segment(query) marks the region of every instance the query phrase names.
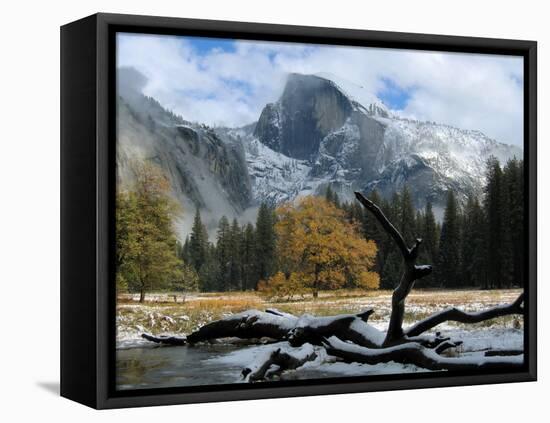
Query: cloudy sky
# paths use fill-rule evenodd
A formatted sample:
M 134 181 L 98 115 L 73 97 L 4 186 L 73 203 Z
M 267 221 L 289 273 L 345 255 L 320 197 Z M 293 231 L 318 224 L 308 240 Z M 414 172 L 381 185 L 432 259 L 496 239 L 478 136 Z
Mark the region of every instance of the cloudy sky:
M 330 73 L 364 87 L 378 97 L 391 109 L 403 116 L 449 124 L 460 128 L 480 130 L 499 141 L 519 145 L 523 145 L 523 61 L 521 57 L 412 51 L 403 50 L 230 40 L 189 37 L 130 34 L 117 34 L 117 66 L 133 66 L 148 78 L 144 93 L 157 99 L 160 103 L 189 120 L 215 125 L 238 126 L 256 121 L 265 103 L 276 101 L 282 91 L 286 75 L 291 72 L 308 74 Z

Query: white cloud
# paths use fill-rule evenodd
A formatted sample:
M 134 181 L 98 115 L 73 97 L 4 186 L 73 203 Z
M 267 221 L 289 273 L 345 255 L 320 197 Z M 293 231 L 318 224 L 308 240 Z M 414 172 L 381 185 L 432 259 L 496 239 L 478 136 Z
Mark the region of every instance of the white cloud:
M 117 59 L 119 66 L 134 66 L 150 80 L 143 91 L 187 119 L 215 125 L 242 125 L 256 120 L 265 104 L 276 100 L 281 93 L 287 73 L 332 73 L 363 86 L 376 95 L 382 92 L 388 79 L 407 95 L 407 102 L 401 113 L 415 118 L 450 124 L 462 128 L 480 130 L 499 141 L 523 145 L 523 61 L 519 57 L 364 48 L 259 42 L 237 41 L 233 50 L 215 49 L 199 52 L 190 39 L 184 37 L 119 34 Z

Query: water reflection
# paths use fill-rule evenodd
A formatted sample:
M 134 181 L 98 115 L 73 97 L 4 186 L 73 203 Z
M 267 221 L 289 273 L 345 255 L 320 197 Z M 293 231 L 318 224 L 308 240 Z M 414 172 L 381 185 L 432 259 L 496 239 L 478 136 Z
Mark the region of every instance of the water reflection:
M 117 350 L 117 389 L 135 389 L 222 384 L 242 382 L 239 375 L 243 366 L 227 363 L 217 363 L 213 358 L 233 351 L 238 347 L 230 345 L 202 345 L 198 347 L 185 346 L 177 347 L 162 346 L 158 347 L 145 347 Z

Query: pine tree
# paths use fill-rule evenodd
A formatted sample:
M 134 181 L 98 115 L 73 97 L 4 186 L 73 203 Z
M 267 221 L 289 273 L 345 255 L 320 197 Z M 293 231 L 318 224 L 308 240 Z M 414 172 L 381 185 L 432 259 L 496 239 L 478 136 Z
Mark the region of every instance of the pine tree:
M 421 234 L 423 229 L 424 215 L 422 210 L 418 209 L 416 212 L 415 221 L 415 237 L 418 238 Z
M 241 248 L 242 284 L 242 290 L 249 290 L 255 288 L 254 270 L 255 256 L 255 235 L 254 226 L 249 222 L 245 227 L 243 231 Z
M 219 221 L 217 232 L 216 255 L 219 265 L 219 276 L 216 285 L 217 290 L 224 291 L 228 291 L 230 288 L 230 283 L 229 276 L 231 268 L 232 245 L 231 234 L 231 227 L 226 216 L 224 214 Z
M 383 264 L 380 282 L 381 288 L 386 289 L 394 289 L 399 282 L 401 274 L 403 267 L 403 262 L 401 253 L 395 248 L 391 248 L 387 254 Z
M 421 252 L 421 262 L 432 265 L 435 264 L 438 257 L 438 247 L 439 235 L 435 218 L 431 202 L 427 201 L 424 212 L 419 223 L 421 227 L 421 237 L 423 241 Z M 433 274 L 423 278 L 423 284 L 426 286 L 434 286 L 435 281 Z
M 212 243 L 208 243 L 206 250 L 205 260 L 201 268 L 199 274 L 199 287 L 201 291 L 220 291 L 219 283 L 220 281 L 220 265 L 217 256 L 215 247 Z
M 461 273 L 465 285 L 472 287 L 483 287 L 485 283 L 486 271 L 486 248 L 485 231 L 486 225 L 485 216 L 478 199 L 469 195 L 464 211 L 462 222 Z
M 392 289 L 396 287 L 399 281 L 402 268 L 402 257 L 393 240 L 390 236 L 386 236 L 383 245 L 384 254 L 380 277 L 380 284 L 383 289 Z M 382 201 L 382 209 L 391 222 L 401 222 L 401 197 L 398 192 L 394 192 L 389 202 Z
M 183 262 L 193 267 L 190 252 L 190 238 L 191 237 L 187 236 L 183 245 L 182 246 L 179 242 L 178 244 L 179 246 L 178 251 L 178 255 Z
M 488 222 L 487 229 L 487 288 L 502 288 L 503 274 L 503 256 L 501 248 L 503 244 L 504 223 L 502 217 L 503 205 L 503 183 L 502 170 L 499 162 L 496 158 L 490 157 L 487 163 L 487 184 L 485 190 L 485 198 L 484 207 Z
M 459 287 L 461 284 L 461 279 L 459 274 L 460 268 L 460 237 L 459 216 L 458 203 L 452 190 L 448 192 L 446 207 L 443 220 L 439 245 L 439 251 L 435 275 L 436 282 L 442 287 L 448 288 L 453 287 Z
M 256 277 L 255 286 L 259 280 L 267 280 L 274 272 L 275 259 L 276 237 L 274 226 L 275 222 L 275 217 L 274 210 L 264 203 L 260 205 L 257 217 L 256 226 L 255 249 L 256 264 L 255 262 Z
M 399 211 L 400 217 L 398 221 L 399 223 L 398 225 L 405 240 L 408 245 L 412 245 L 417 236 L 416 229 L 415 214 L 415 210 L 413 205 L 410 191 L 407 185 L 405 185 L 401 193 L 400 198 L 400 202 Z
M 524 161 L 519 159 L 516 180 L 516 185 L 517 193 L 515 203 L 512 214 L 514 221 L 512 222 L 514 238 L 513 240 L 515 248 L 514 263 L 515 261 L 514 271 L 516 283 L 523 287 L 525 283 L 525 262 L 526 258 L 525 254 L 526 250 L 524 245 L 525 239 L 524 231 L 525 231 L 524 221 L 525 217 L 524 202 Z
M 509 273 L 507 281 L 508 286 L 523 286 L 523 263 L 524 257 L 523 234 L 524 230 L 523 201 L 523 195 L 522 172 L 523 163 L 514 158 L 508 161 L 505 166 L 503 172 L 504 190 L 505 188 L 504 198 L 505 208 L 507 211 L 504 216 L 505 222 L 505 226 L 509 229 L 503 234 L 505 251 L 502 258 L 506 261 L 505 268 Z
M 236 218 L 234 218 L 232 224 L 230 231 L 230 241 L 229 239 L 230 247 L 229 259 L 230 263 L 229 265 L 228 284 L 230 289 L 235 290 L 242 289 L 242 264 L 241 251 L 243 242 L 242 237 L 243 237 L 241 228 Z
M 197 272 L 199 272 L 206 259 L 206 251 L 208 243 L 208 235 L 207 230 L 201 219 L 200 211 L 197 207 L 195 214 L 191 234 L 189 239 L 188 252 L 190 263 Z

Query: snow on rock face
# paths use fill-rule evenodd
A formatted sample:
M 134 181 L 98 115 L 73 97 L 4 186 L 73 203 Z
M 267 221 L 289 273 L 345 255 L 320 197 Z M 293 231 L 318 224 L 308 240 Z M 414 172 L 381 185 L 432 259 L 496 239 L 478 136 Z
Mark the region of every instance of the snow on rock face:
M 485 163 L 493 155 L 503 162 L 512 157 L 523 157 L 519 148 L 498 143 L 478 131 L 463 130 L 440 124 L 405 119 L 391 112 L 377 97 L 361 86 L 332 75 L 325 74 L 311 75 L 290 74 L 280 99 L 265 106 L 257 122 L 242 128 L 211 128 L 185 121 L 163 108 L 155 101 L 126 89 L 118 106 L 119 138 L 117 153 L 119 176 L 122 182 L 130 180 L 129 164 L 133 156 L 153 157 L 169 176 L 176 199 L 187 209 L 201 208 L 211 229 L 223 214 L 236 217 L 263 202 L 274 206 L 309 195 L 323 195 L 328 185 L 344 200 L 353 200 L 356 189 L 367 193 L 375 189 L 387 198 L 407 184 L 417 207 L 423 207 L 427 200 L 433 202 L 436 212 L 443 209 L 447 193 L 452 188 L 462 202 L 470 194 L 479 195 L 485 180 Z M 182 235 L 191 223 L 187 221 L 181 223 Z
M 321 72 L 314 75 L 316 76 L 331 81 L 335 86 L 354 102 L 355 107 L 372 115 L 377 115 L 386 118 L 390 116 L 390 112 L 387 106 L 371 92 L 362 86 L 338 76 L 330 73 Z
M 419 207 L 426 199 L 441 204 L 448 190 L 453 189 L 458 193 L 459 199 L 464 201 L 468 194 L 480 195 L 482 187 L 485 182 L 485 170 L 487 159 L 491 156 L 495 156 L 502 162 L 514 157 L 520 158 L 524 155 L 519 148 L 499 143 L 478 131 L 461 130 L 447 125 L 396 118 L 391 119 L 378 119 L 386 125 L 383 144 L 378 153 L 376 160 L 379 177 L 365 185 L 365 190 L 377 189 L 385 195 L 390 195 L 395 189 L 407 183 Z
M 486 160 L 493 155 L 503 162 L 514 157 L 520 158 L 524 155 L 520 148 L 496 142 L 479 131 L 461 129 L 431 122 L 422 122 L 403 118 L 393 113 L 374 95 L 358 85 L 329 74 L 305 75 L 291 74 L 280 100 L 266 106 L 253 129 L 231 131 L 235 134 L 240 131 L 252 184 L 253 197 L 256 202 L 265 201 L 275 204 L 312 194 L 322 194 L 329 184 L 343 199 L 352 200 L 354 190 L 369 192 L 375 189 L 387 198 L 407 184 L 417 207 L 423 207 L 428 200 L 434 204 L 436 210 L 443 208 L 448 190 L 455 190 L 460 201 L 465 201 L 469 194 L 480 195 L 485 179 Z
M 246 146 L 245 155 L 252 184 L 252 195 L 258 202 L 265 202 L 270 205 L 274 206 L 292 200 L 300 195 L 304 191 L 308 189 L 308 178 L 311 168 L 305 161 L 294 159 L 286 156 L 271 149 L 260 142 L 256 139 L 250 139 Z

